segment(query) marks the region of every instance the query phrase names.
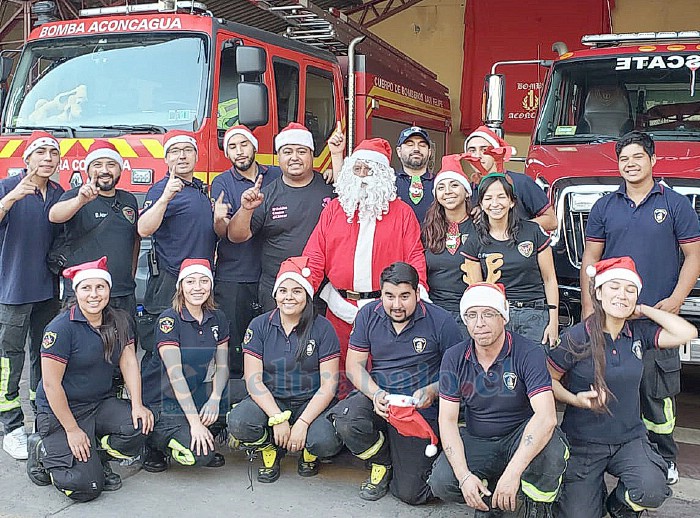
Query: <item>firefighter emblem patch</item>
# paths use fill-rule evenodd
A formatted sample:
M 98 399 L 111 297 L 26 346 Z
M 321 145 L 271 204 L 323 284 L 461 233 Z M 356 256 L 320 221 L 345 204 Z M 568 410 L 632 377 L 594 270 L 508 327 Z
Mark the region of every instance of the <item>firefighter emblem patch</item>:
M 309 339 L 307 343 L 306 350 L 306 354 L 308 357 L 312 356 L 314 352 L 316 347 L 316 343 L 314 339 Z
M 413 346 L 416 353 L 420 353 L 424 351 L 426 347 L 427 343 L 426 339 L 421 337 L 417 337 L 413 339 Z
M 211 327 L 211 330 L 215 340 L 218 341 L 219 339 L 219 326 L 217 325 L 215 325 Z
M 637 359 L 642 360 L 642 355 L 643 357 L 641 342 L 640 340 L 637 340 L 633 342 L 632 347 L 632 351 L 635 356 Z
M 517 382 L 517 376 L 515 373 L 511 372 L 505 372 L 503 375 L 503 379 L 505 387 L 511 391 L 515 389 Z
M 165 333 L 169 333 L 173 330 L 174 326 L 174 319 L 170 317 L 164 317 L 159 319 L 159 328 L 161 332 Z
M 136 219 L 136 214 L 135 210 L 131 207 L 125 207 L 122 209 L 122 213 L 129 223 L 134 224 Z
M 248 344 L 252 339 L 253 335 L 253 331 L 249 328 L 248 328 L 245 333 L 244 337 L 243 342 L 244 345 Z
M 42 341 L 42 346 L 44 349 L 48 349 L 52 346 L 53 346 L 58 335 L 54 332 L 47 332 L 49 331 L 45 332 Z
M 660 224 L 666 219 L 668 213 L 666 209 L 655 209 L 654 212 L 654 218 L 657 223 Z
M 521 255 L 525 257 L 530 257 L 532 254 L 534 250 L 534 245 L 532 241 L 524 241 L 526 242 L 519 243 L 517 248 Z

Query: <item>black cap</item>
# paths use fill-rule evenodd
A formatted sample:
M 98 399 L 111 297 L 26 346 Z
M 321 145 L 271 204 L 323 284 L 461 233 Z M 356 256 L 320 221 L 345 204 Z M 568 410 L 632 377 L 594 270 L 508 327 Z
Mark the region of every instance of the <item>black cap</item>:
M 418 135 L 424 139 L 430 146 L 431 140 L 427 131 L 420 127 L 416 126 L 412 126 L 404 129 L 400 134 L 397 143 L 397 147 L 402 145 L 407 139 L 414 135 Z

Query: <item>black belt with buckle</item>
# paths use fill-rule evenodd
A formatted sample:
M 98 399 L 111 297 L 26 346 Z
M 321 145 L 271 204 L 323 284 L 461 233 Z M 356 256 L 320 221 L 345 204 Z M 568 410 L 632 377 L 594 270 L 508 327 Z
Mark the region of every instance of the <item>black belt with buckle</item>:
M 339 294 L 346 299 L 358 301 L 360 300 L 371 299 L 379 298 L 381 295 L 381 291 L 364 292 L 360 292 L 349 290 L 338 289 Z
M 546 300 L 536 300 L 534 301 L 509 301 L 510 307 L 517 308 L 547 309 L 547 305 Z

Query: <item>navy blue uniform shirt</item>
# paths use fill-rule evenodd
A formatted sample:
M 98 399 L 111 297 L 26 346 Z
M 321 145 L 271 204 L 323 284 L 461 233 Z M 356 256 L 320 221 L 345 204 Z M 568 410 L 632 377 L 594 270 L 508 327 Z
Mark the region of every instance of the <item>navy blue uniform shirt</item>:
M 644 351 L 658 346 L 658 338 L 661 328 L 656 324 L 648 320 L 634 320 L 626 323 L 617 339 L 613 341 L 609 334 L 605 334 L 605 355 L 606 359 L 605 380 L 608 387 L 615 397 L 607 399 L 607 405 L 612 415 L 605 413 L 597 413 L 590 410 L 567 405 L 561 427 L 568 437 L 579 441 L 606 444 L 623 444 L 631 440 L 646 436 L 647 431 L 641 419 L 639 392 L 643 368 L 642 358 Z M 563 330 L 558 347 L 550 350 L 548 362 L 556 371 L 567 374 L 565 386 L 573 394 L 589 390 L 594 381 L 594 369 L 592 356 L 583 354 L 583 345 L 590 339 L 584 322 Z
M 298 336 L 295 329 L 287 336 L 281 324 L 279 310 L 275 309 L 253 319 L 245 333 L 243 344 L 243 352 L 261 360 L 263 364 L 263 383 L 276 399 L 310 400 L 320 387 L 319 364 L 340 357 L 339 341 L 334 329 L 328 320 L 321 316 L 317 316 L 313 324 L 309 338 L 305 346 L 302 361 L 297 363 L 295 357 L 299 342 Z
M 184 188 L 169 202 L 160 226 L 153 235 L 155 239 L 155 249 L 160 269 L 165 269 L 177 278 L 182 261 L 187 258 L 208 259 L 213 264 L 214 251 L 217 237 L 213 229 L 213 213 L 211 201 L 207 194 L 205 185 L 195 177 L 192 182 L 184 182 Z M 150 208 L 161 196 L 171 174 L 167 173 L 165 177 L 151 187 L 147 193 L 142 214 L 146 213 Z
M 118 364 L 124 347 L 116 346 L 112 352 L 110 363 L 105 360 L 103 340 L 98 331 L 90 325 L 78 306 L 73 304 L 70 309 L 61 313 L 50 322 L 45 329 L 42 341 L 41 356 L 64 364 L 65 368 L 62 383 L 70 409 L 74 411 L 83 406 L 96 403 L 110 397 L 114 369 Z M 37 409 L 41 412 L 53 413 L 48 402 L 42 380 L 38 386 L 36 399 Z M 134 344 L 133 332 L 130 328 L 126 346 Z
M 435 175 L 428 171 L 424 175 L 420 177 L 420 185 L 413 185 L 413 193 L 419 193 L 422 187 L 422 197 L 416 204 L 411 198 L 410 194 L 412 190 L 412 177 L 403 170 L 396 171 L 396 172 L 396 178 L 397 196 L 410 206 L 413 209 L 420 224 L 422 226 L 428 209 L 434 200 L 433 189 Z
M 51 247 L 58 227 L 49 222 L 48 215 L 51 208 L 60 198 L 64 191 L 57 183 L 48 180 L 45 200 L 38 191 L 13 204 L 9 211 L 0 222 L 0 303 L 16 305 L 43 301 L 50 299 L 54 296 L 55 277 L 50 273 L 46 264 L 46 256 Z M 0 200 L 17 186 L 24 174 L 0 180 Z
M 217 346 L 229 341 L 229 323 L 222 311 L 218 310 L 210 311 L 205 310 L 201 325 L 183 306 L 181 314 L 171 308 L 162 312 L 156 323 L 155 335 L 157 349 L 163 346 L 176 346 L 180 349 L 182 370 L 194 400 L 195 393 L 199 393 L 207 374 L 209 365 L 215 355 Z M 170 408 L 180 408 L 160 354 L 156 351 L 150 358 L 142 363 L 142 384 L 143 400 L 145 404 L 156 407 L 160 405 Z M 195 401 L 199 408 L 206 401 Z
M 232 243 L 227 237 L 219 238 L 217 249 L 217 261 L 215 273 L 215 280 L 228 281 L 243 283 L 258 283 L 261 269 L 261 240 L 259 236 L 255 236 L 242 243 Z M 241 196 L 244 191 L 254 186 L 254 182 L 241 175 L 236 168 L 232 167 L 214 178 L 211 188 L 211 200 L 216 200 L 223 191 L 223 202 L 230 204 L 231 208 L 227 216 L 231 218 L 240 207 Z M 262 187 L 267 186 L 281 175 L 281 171 L 277 168 L 258 165 L 258 174 L 262 176 Z
M 357 351 L 370 353 L 372 360 L 371 376 L 380 388 L 392 394 L 412 395 L 416 390 L 438 381 L 440 365 L 446 350 L 463 340 L 461 332 L 452 316 L 445 310 L 435 305 L 419 301 L 413 314 L 405 328 L 397 335 L 390 317 L 386 313 L 380 300 L 363 306 L 358 312 L 349 340 L 349 348 Z M 436 419 L 438 406 L 434 405 L 421 411 L 425 418 Z
M 525 174 L 510 171 L 506 171 L 506 175 L 512 180 L 516 198 L 516 213 L 521 219 L 530 220 L 542 215 L 551 205 L 547 196 L 541 188 L 536 184 L 534 180 Z M 471 203 L 473 207 L 478 205 L 478 185 L 472 185 L 472 189 L 473 193 Z
M 457 402 L 464 406 L 464 416 L 468 434 L 479 437 L 504 437 L 517 428 L 534 414 L 529 399 L 538 394 L 552 390 L 551 377 L 547 369 L 545 353 L 539 345 L 517 334 L 506 331 L 504 344 L 497 358 L 486 373 L 478 360 L 473 340 L 466 341 L 448 351 L 445 355 L 440 371 L 440 397 L 448 401 Z
M 586 240 L 605 244 L 602 259 L 613 257 L 631 256 L 644 285 L 639 295 L 638 303 L 652 306 L 671 295 L 677 284 L 680 270 L 680 258 L 679 245 L 700 240 L 700 226 L 697 214 L 685 196 L 655 182 L 652 190 L 638 206 L 627 196 L 624 182 L 616 192 L 608 194 L 597 200 L 590 212 L 586 228 Z

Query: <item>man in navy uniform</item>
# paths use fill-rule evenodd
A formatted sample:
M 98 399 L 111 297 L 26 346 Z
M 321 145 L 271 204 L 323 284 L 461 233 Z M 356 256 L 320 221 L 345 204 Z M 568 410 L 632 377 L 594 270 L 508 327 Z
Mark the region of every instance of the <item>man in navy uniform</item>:
M 420 224 L 422 225 L 427 211 L 434 199 L 433 191 L 434 175 L 427 168 L 432 155 L 432 143 L 427 131 L 419 126 L 412 126 L 404 129 L 400 134 L 397 143 L 396 151 L 402 166 L 401 170 L 396 171 L 397 196 L 409 205 L 413 209 Z

